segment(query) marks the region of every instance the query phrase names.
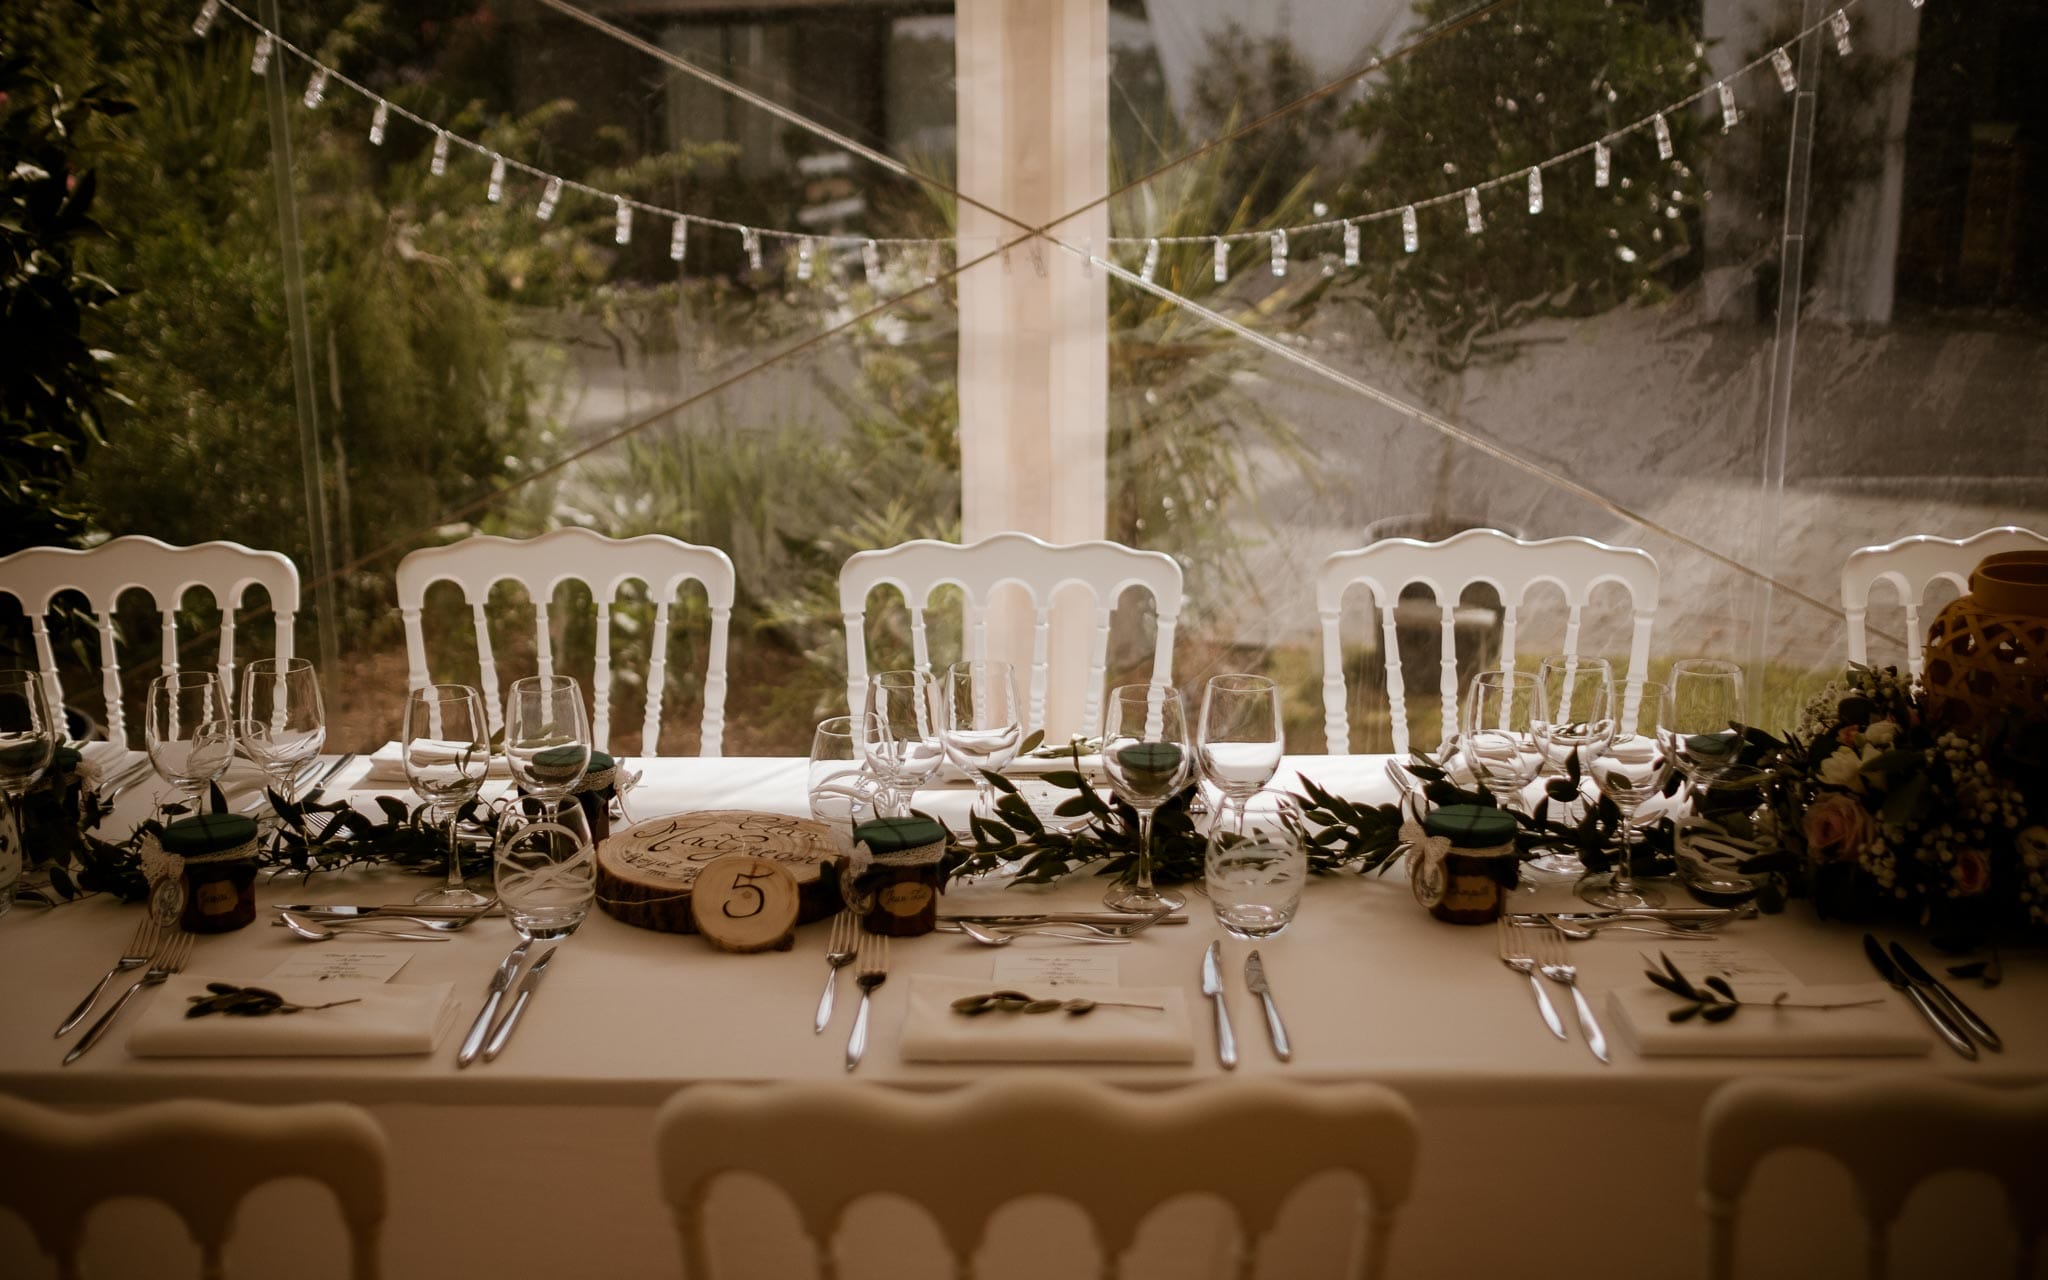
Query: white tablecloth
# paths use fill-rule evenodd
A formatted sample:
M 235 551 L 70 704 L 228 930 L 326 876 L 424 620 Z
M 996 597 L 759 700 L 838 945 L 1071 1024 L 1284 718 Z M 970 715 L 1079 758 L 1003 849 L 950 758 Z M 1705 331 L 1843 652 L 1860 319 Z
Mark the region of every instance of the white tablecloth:
M 848 982 L 832 1029 L 814 1036 L 810 1017 L 825 975 L 823 926 L 801 929 L 795 952 L 742 956 L 715 952 L 698 938 L 633 930 L 597 913 L 563 949 L 511 1046 L 496 1064 L 457 1072 L 451 1045 L 429 1059 L 145 1060 L 129 1056 L 119 1033 L 70 1069 L 50 1031 L 128 940 L 138 909 L 96 899 L 46 911 L 18 908 L 0 927 L 0 1090 L 46 1102 L 97 1105 L 187 1095 L 279 1102 L 331 1097 L 374 1105 L 392 1131 L 399 1164 L 387 1254 L 397 1275 L 482 1274 L 487 1265 L 577 1273 L 588 1213 L 520 1214 L 518 1197 L 538 1194 L 604 1215 L 605 1275 L 674 1276 L 679 1270 L 653 1190 L 645 1121 L 663 1097 L 695 1080 L 838 1079 L 852 1004 Z M 1611 1067 L 1548 1035 L 1536 1018 L 1527 984 L 1496 960 L 1494 931 L 1437 924 L 1414 903 L 1399 868 L 1384 877 L 1333 876 L 1311 883 L 1297 924 L 1260 948 L 1296 1045 L 1291 1065 L 1272 1057 L 1259 1011 L 1236 978 L 1249 945 L 1224 937 L 1245 1076 L 1273 1073 L 1305 1081 L 1371 1078 L 1405 1093 L 1422 1111 L 1426 1126 L 1421 1184 L 1395 1247 L 1395 1274 L 1528 1273 L 1529 1258 L 1573 1256 L 1574 1275 L 1687 1275 L 1698 1257 L 1694 1145 L 1698 1107 L 1717 1083 L 1746 1074 L 1934 1073 L 2003 1085 L 2048 1080 L 2048 967 L 2031 951 L 2008 955 L 2005 984 L 1969 997 L 2006 1036 L 2008 1050 L 1972 1065 L 1950 1054 L 1891 1061 L 1641 1059 L 1620 1048 Z M 636 818 L 707 806 L 802 812 L 804 761 L 783 759 L 653 760 L 628 802 Z M 995 951 L 940 933 L 895 945 L 893 980 L 880 989 L 864 1079 L 935 1088 L 976 1078 L 984 1067 L 901 1062 L 897 1045 L 908 973 L 989 978 Z M 1788 915 L 1732 925 L 1728 935 L 1766 948 L 1809 984 L 1867 981 L 1857 928 L 1817 923 L 1798 905 Z M 1112 948 L 1122 985 L 1197 988 L 1200 953 L 1220 933 L 1195 895 L 1190 926 L 1152 929 L 1132 946 Z M 400 982 L 454 982 L 466 1027 L 511 931 L 490 920 L 443 944 L 420 944 Z M 269 882 L 266 902 L 404 900 L 422 881 L 388 873 L 355 872 Z M 208 971 L 261 973 L 308 945 L 263 924 L 198 943 Z M 955 886 L 945 910 L 1092 906 L 1104 882 L 1091 877 L 1054 888 Z M 1573 947 L 1596 1009 L 1612 984 L 1637 981 L 1648 940 L 1621 935 Z M 1352 798 L 1389 799 L 1382 757 L 1294 757 L 1287 767 Z M 1169 1086 L 1220 1075 L 1207 1037 L 1193 1066 L 1048 1067 L 1144 1087 Z M 956 810 L 969 791 L 927 792 L 920 807 Z M 1982 1213 L 1991 1249 L 1999 1244 L 1995 1207 Z M 1832 1207 L 1846 1228 L 1846 1191 Z

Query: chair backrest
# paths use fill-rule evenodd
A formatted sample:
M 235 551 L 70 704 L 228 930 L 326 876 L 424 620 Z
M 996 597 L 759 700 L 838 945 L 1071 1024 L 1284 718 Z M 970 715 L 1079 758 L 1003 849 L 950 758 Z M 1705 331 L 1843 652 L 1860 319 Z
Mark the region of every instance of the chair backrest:
M 1552 583 L 1564 593 L 1568 611 L 1562 652 L 1576 655 L 1583 610 L 1595 585 L 1615 581 L 1628 591 L 1634 615 L 1620 724 L 1633 732 L 1647 670 L 1650 636 L 1659 605 L 1660 575 L 1656 561 L 1644 550 L 1611 546 L 1576 536 L 1527 541 L 1490 529 L 1472 529 L 1435 544 L 1397 537 L 1327 557 L 1316 586 L 1324 653 L 1323 688 L 1327 752 L 1349 754 L 1349 731 L 1339 625 L 1345 590 L 1355 583 L 1368 583 L 1379 609 L 1395 755 L 1409 751 L 1405 688 L 1401 668 L 1395 610 L 1403 587 L 1420 581 L 1433 591 L 1442 627 L 1440 690 L 1445 734 L 1456 731 L 1459 697 L 1454 619 L 1460 592 L 1474 581 L 1490 583 L 1503 602 L 1502 668 L 1514 665 L 1518 609 L 1536 583 Z
M 180 1216 L 200 1248 L 204 1280 L 222 1276 L 222 1254 L 238 1205 L 255 1188 L 283 1177 L 306 1177 L 332 1189 L 351 1236 L 352 1277 L 371 1280 L 379 1274 L 379 1235 L 386 1208 L 387 1139 L 375 1121 L 359 1107 L 337 1103 L 266 1107 L 187 1099 L 150 1104 L 107 1115 L 82 1116 L 54 1111 L 12 1098 L 0 1097 L 0 1203 L 21 1213 L 43 1248 L 55 1256 L 60 1280 L 75 1280 L 87 1217 L 97 1204 L 120 1196 L 162 1201 Z
M 1096 613 L 1081 733 L 1093 737 L 1100 719 L 1112 613 L 1124 589 L 1137 584 L 1153 595 L 1157 616 L 1152 682 L 1170 684 L 1174 636 L 1183 595 L 1182 569 L 1171 556 L 1106 541 L 1052 544 L 1027 534 L 1006 531 L 967 545 L 922 539 L 851 556 L 842 567 L 839 580 L 841 608 L 846 630 L 849 711 L 856 714 L 864 707 L 867 664 L 864 624 L 867 597 L 878 585 L 891 584 L 901 591 L 910 615 L 914 665 L 919 671 L 931 672 L 925 615 L 933 591 L 943 585 L 954 585 L 964 592 L 965 659 L 988 658 L 986 615 L 991 597 L 998 586 L 1015 583 L 1030 594 L 1035 614 L 1026 733 L 1044 726 L 1049 669 L 1050 621 L 1054 594 L 1069 584 L 1081 584 L 1093 591 Z
M 161 618 L 163 673 L 179 671 L 176 612 L 185 594 L 194 587 L 206 587 L 222 614 L 216 667 L 226 696 L 234 698 L 235 615 L 249 586 L 263 585 L 275 616 L 277 657 L 293 655 L 293 627 L 300 600 L 299 572 L 287 556 L 223 540 L 177 547 L 147 536 L 123 536 L 86 550 L 50 547 L 29 548 L 0 559 L 0 590 L 17 597 L 30 617 L 38 661 L 54 711 L 64 703 L 47 621 L 53 598 L 73 588 L 83 594 L 98 621 L 108 740 L 126 744 L 126 726 L 112 617 L 121 594 L 135 587 L 148 591 Z
M 1968 575 L 1983 558 L 1997 553 L 2048 548 L 2048 536 L 2017 526 L 2001 526 L 1959 540 L 1923 535 L 1909 536 L 1887 544 L 1861 548 L 1849 554 L 1842 570 L 1841 593 L 1846 617 L 1849 661 L 1860 665 L 1869 663 L 1866 618 L 1871 588 L 1878 581 L 1888 582 L 1899 596 L 1905 612 L 1905 636 L 1909 676 L 1917 680 L 1923 672 L 1925 631 L 1920 620 L 1920 607 L 1928 585 L 1945 578 L 1963 592 L 1968 590 Z
M 512 580 L 526 587 L 534 606 L 538 675 L 555 674 L 548 613 L 555 589 L 564 581 L 582 581 L 590 588 L 596 608 L 596 645 L 592 695 L 593 735 L 599 749 L 610 749 L 611 609 L 626 581 L 642 581 L 655 605 L 640 755 L 657 756 L 672 601 L 681 583 L 693 579 L 703 584 L 712 616 L 699 756 L 721 755 L 726 690 L 727 638 L 736 582 L 734 566 L 724 551 L 653 533 L 617 541 L 581 528 L 564 528 L 525 540 L 479 534 L 449 545 L 411 552 L 398 565 L 396 583 L 407 643 L 409 688 L 431 684 L 420 612 L 429 586 L 444 579 L 458 583 L 471 610 L 487 713 L 493 732 L 503 727 L 503 705 L 486 612 L 490 591 L 499 581 Z
M 1250 1277 L 1258 1247 L 1297 1184 L 1328 1169 L 1349 1170 L 1369 1189 L 1368 1232 L 1362 1259 L 1354 1252 L 1352 1274 L 1379 1275 L 1397 1214 L 1410 1192 L 1419 1139 L 1415 1114 L 1403 1099 L 1381 1086 L 1358 1082 L 1315 1086 L 1270 1079 L 1216 1081 L 1158 1093 L 1130 1091 L 1072 1076 L 1015 1072 L 946 1093 L 913 1092 L 851 1081 L 692 1086 L 671 1098 L 656 1116 L 655 1135 L 659 1177 L 682 1241 L 686 1275 L 701 1280 L 712 1275 L 702 1207 L 714 1183 L 725 1173 L 753 1173 L 779 1185 L 800 1214 L 826 1280 L 836 1274 L 832 1239 L 852 1203 L 869 1194 L 896 1194 L 923 1206 L 940 1228 L 958 1277 L 971 1277 L 989 1216 L 1014 1198 L 1043 1193 L 1069 1199 L 1092 1219 L 1104 1277 L 1114 1276 L 1146 1215 L 1169 1198 L 1209 1192 L 1233 1206 L 1240 1232 L 1236 1275 Z M 963 1177 L 958 1156 L 962 1152 L 1001 1152 Z M 1218 1142 L 1220 1132 L 1258 1135 L 1254 1142 Z
M 2032 1280 L 2040 1237 L 2048 1222 L 2048 1088 L 2003 1090 L 1921 1076 L 1855 1082 L 1754 1079 L 1726 1084 L 1709 1099 L 1702 1120 L 1702 1206 L 1708 1218 L 1708 1276 L 1713 1280 L 1732 1275 L 1736 1227 L 1743 1192 L 1756 1166 L 1775 1149 L 1808 1149 L 1838 1160 L 1853 1179 L 1867 1228 L 1867 1270 L 1872 1280 L 1885 1276 L 1887 1232 L 1914 1188 L 1929 1176 L 1950 1170 L 1981 1170 L 2002 1184 L 2019 1245 L 2015 1277 Z

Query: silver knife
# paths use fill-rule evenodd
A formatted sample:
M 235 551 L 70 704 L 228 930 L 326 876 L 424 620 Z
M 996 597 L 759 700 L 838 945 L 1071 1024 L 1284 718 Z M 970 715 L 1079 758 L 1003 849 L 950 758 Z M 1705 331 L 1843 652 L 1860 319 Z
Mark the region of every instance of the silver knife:
M 1863 940 L 1866 955 L 1882 978 L 1893 987 L 1905 993 L 1923 1017 L 1949 1047 L 1966 1059 L 1975 1060 L 1979 1057 L 1977 1046 L 1962 1029 L 1958 1026 L 1915 985 L 1910 982 L 1886 954 L 1873 935 L 1865 934 Z
M 483 907 L 448 907 L 409 903 L 377 904 L 280 904 L 273 909 L 316 917 L 340 919 L 396 915 L 440 919 L 458 919 L 466 917 L 502 914 L 502 909 L 494 903 Z
M 332 764 L 315 778 L 304 785 L 303 799 L 310 801 L 317 798 L 327 782 L 349 766 L 357 757 L 356 753 L 346 753 L 337 757 Z
M 1260 997 L 1263 1002 L 1270 1038 L 1277 1057 L 1284 1062 L 1291 1060 L 1291 1045 L 1273 997 L 1259 952 L 1254 948 L 1247 958 L 1244 974 L 1248 990 Z
M 504 1048 L 542 978 L 547 967 L 560 948 L 558 943 L 540 955 L 528 969 L 512 1006 L 491 1036 L 482 1056 L 486 1062 L 494 1061 Z
M 1890 956 L 1913 982 L 1928 989 L 1966 1029 L 1993 1051 L 2002 1051 L 2002 1040 L 1985 1021 L 1947 986 L 1932 975 L 1895 940 L 1889 947 Z
M 501 963 L 491 981 L 483 1007 L 467 1032 L 458 1052 L 457 1061 L 459 1068 L 471 1065 L 481 1050 L 492 1019 L 515 973 L 532 943 L 532 939 L 524 939 L 514 947 Z
M 1190 917 L 1180 914 L 1167 914 L 1155 917 L 1154 913 L 1106 911 L 1077 911 L 1063 913 L 979 914 L 957 913 L 940 913 L 936 918 L 942 922 L 970 921 L 974 923 L 991 925 L 1057 923 L 1143 924 L 1149 921 L 1161 925 L 1185 925 Z
M 1234 1069 L 1237 1064 L 1237 1051 L 1233 1032 L 1225 1004 L 1220 955 L 1220 941 L 1212 941 L 1205 952 L 1202 971 L 1202 991 L 1213 1000 L 1219 1062 L 1224 1069 Z

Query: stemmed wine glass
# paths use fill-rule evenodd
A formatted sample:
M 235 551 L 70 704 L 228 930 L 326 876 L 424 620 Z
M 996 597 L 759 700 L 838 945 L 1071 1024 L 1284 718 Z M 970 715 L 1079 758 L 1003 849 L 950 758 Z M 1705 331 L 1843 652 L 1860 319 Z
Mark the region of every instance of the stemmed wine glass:
M 12 836 L 0 835 L 0 915 L 6 914 L 13 905 L 14 889 L 24 864 L 21 799 L 49 767 L 60 736 L 58 723 L 50 708 L 40 672 L 12 669 L 0 672 L 0 789 L 8 806 Z
M 1273 778 L 1285 753 L 1278 683 L 1266 677 L 1248 674 L 1221 674 L 1211 677 L 1205 686 L 1197 744 L 1203 775 L 1222 792 L 1226 800 L 1242 814 L 1246 801 Z
M 1763 770 L 1740 761 L 1745 715 L 1744 670 L 1736 663 L 1713 659 L 1691 658 L 1674 662 L 1663 696 L 1662 726 L 1672 764 L 1697 791 L 1714 786 L 1747 785 L 1759 781 Z
M 318 755 L 324 744 L 326 726 L 321 691 L 313 663 L 299 657 L 254 660 L 243 667 L 237 733 L 239 744 L 267 775 L 271 788 L 291 803 L 297 800 L 297 779 L 302 765 Z
M 1661 906 L 1665 900 L 1661 892 L 1633 880 L 1634 816 L 1642 802 L 1661 792 L 1671 765 L 1667 751 L 1667 691 L 1663 685 L 1646 682 L 1642 687 L 1640 706 L 1634 733 L 1616 735 L 1607 749 L 1590 763 L 1590 771 L 1603 794 L 1613 801 L 1621 813 L 1620 842 L 1613 872 L 1582 880 L 1576 888 L 1580 896 L 1593 905 L 1614 909 Z
M 1544 695 L 1544 715 L 1534 722 L 1534 736 L 1546 771 L 1568 776 L 1570 763 L 1576 758 L 1582 779 L 1590 774 L 1590 764 L 1606 750 L 1615 736 L 1614 689 L 1610 664 L 1604 659 L 1567 654 L 1544 657 L 1536 674 Z M 1550 852 L 1530 861 L 1529 866 L 1540 871 L 1578 876 L 1586 871 L 1582 861 L 1570 852 Z M 1575 795 L 1570 803 L 1573 810 L 1583 810 L 1582 797 Z
M 429 806 L 430 820 L 447 825 L 449 850 L 446 881 L 442 887 L 421 891 L 414 901 L 425 906 L 472 907 L 486 905 L 491 899 L 466 888 L 460 868 L 456 820 L 462 808 L 477 796 L 488 772 L 491 755 L 490 734 L 483 699 L 476 689 L 463 684 L 428 685 L 409 692 L 404 718 L 403 755 L 405 770 L 412 788 Z
M 944 756 L 939 731 L 945 717 L 939 685 L 927 673 L 915 670 L 896 670 L 877 673 L 869 681 L 866 710 L 873 713 L 876 736 L 866 744 L 868 765 L 888 788 L 886 802 L 894 815 L 906 813 L 915 790 L 935 774 Z
M 977 660 L 953 663 L 946 672 L 941 740 L 946 759 L 976 782 L 975 811 L 986 816 L 994 812 L 993 787 L 983 771 L 1000 772 L 1014 760 L 1022 743 L 1024 712 L 1015 671 L 1007 661 Z
M 1178 690 L 1163 684 L 1120 686 L 1109 693 L 1102 733 L 1102 760 L 1115 793 L 1137 813 L 1139 823 L 1137 864 L 1132 882 L 1115 884 L 1104 896 L 1105 905 L 1120 911 L 1159 912 L 1181 908 L 1185 900 L 1181 895 L 1156 889 L 1152 879 L 1151 841 L 1154 812 L 1184 786 L 1191 769 L 1185 713 Z
M 874 715 L 864 711 L 858 716 L 835 716 L 820 722 L 816 727 L 807 768 L 807 797 L 812 818 L 850 831 L 877 811 L 879 785 L 867 767 L 867 746 L 879 736 Z
M 1542 762 L 1535 735 L 1536 726 L 1548 720 L 1548 711 L 1542 684 L 1533 673 L 1498 669 L 1479 672 L 1471 682 L 1460 716 L 1460 748 L 1474 779 L 1486 788 L 1504 810 L 1523 809 L 1521 791 L 1536 777 Z
M 202 794 L 229 768 L 234 752 L 234 740 L 226 698 L 215 673 L 208 671 L 174 671 L 158 677 L 150 685 L 145 723 L 145 744 L 154 770 L 174 788 L 188 813 L 199 812 Z
M 504 745 L 508 768 L 523 794 L 539 802 L 544 813 L 554 813 L 575 791 L 587 771 L 592 751 L 591 732 L 580 687 L 572 677 L 552 675 L 527 677 L 514 681 L 507 694 Z

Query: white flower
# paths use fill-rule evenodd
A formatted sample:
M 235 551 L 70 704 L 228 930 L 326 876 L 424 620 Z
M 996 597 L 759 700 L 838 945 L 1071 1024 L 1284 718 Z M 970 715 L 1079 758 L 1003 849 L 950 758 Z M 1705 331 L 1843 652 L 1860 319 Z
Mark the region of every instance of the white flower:
M 1863 787 L 1861 772 L 1863 760 L 1854 748 L 1842 746 L 1820 763 L 1819 774 L 1822 781 L 1830 785 L 1860 791 Z
M 1881 720 L 1871 724 L 1864 732 L 1864 738 L 1867 743 L 1880 748 L 1888 748 L 1895 742 L 1899 727 L 1895 721 Z

